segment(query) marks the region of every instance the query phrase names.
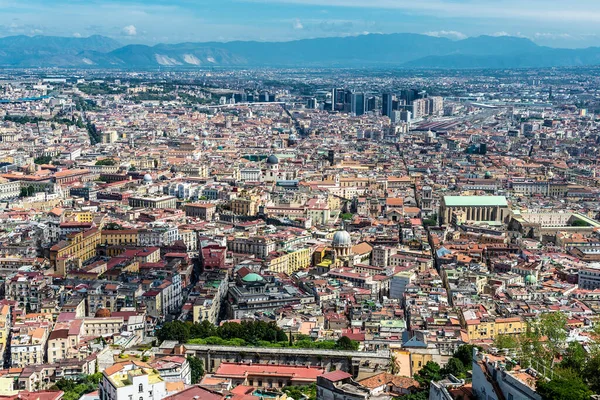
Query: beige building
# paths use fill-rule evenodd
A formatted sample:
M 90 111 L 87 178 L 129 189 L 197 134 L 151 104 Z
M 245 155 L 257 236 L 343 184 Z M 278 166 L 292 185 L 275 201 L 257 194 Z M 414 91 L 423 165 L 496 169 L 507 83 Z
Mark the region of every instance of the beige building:
M 466 221 L 485 221 L 508 222 L 508 217 L 510 216 L 510 212 L 506 198 L 503 196 L 444 196 L 440 206 L 440 212 L 442 220 L 442 224 L 448 224 L 452 222 L 453 213 L 459 211 L 466 212 Z

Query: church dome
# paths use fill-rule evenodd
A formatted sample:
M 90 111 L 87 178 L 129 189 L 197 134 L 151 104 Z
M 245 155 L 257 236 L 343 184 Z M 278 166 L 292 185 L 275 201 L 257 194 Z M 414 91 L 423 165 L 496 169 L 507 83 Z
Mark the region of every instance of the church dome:
M 279 162 L 278 158 L 274 155 L 270 155 L 267 159 L 266 162 L 267 164 L 274 165 L 279 163 Z
M 351 238 L 349 233 L 345 230 L 341 230 L 336 232 L 333 237 L 332 246 L 335 247 L 344 247 L 351 246 L 352 244 Z
M 144 182 L 148 182 L 149 183 L 153 181 L 153 179 L 151 175 L 149 174 L 145 174 L 143 178 Z
M 263 277 L 258 274 L 254 273 L 249 273 L 242 278 L 242 281 L 249 283 L 256 282 L 260 282 L 264 280 Z
M 533 285 L 537 283 L 537 280 L 535 276 L 530 274 L 525 277 L 525 284 L 529 285 Z
M 111 317 L 111 312 L 109 309 L 105 308 L 100 308 L 96 311 L 95 316 L 97 318 L 104 318 Z

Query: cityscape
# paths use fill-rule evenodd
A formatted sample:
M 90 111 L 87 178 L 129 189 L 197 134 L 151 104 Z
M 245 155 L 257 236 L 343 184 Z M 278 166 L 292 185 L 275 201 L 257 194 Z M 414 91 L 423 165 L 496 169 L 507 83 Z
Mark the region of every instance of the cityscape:
M 434 34 L 361 34 L 285 41 L 143 44 L 123 44 L 110 37 L 7 36 L 0 41 L 0 399 L 51 400 L 467 400 L 600 400 L 600 70 L 596 48 L 550 48 L 522 36 L 498 35 L 446 39 Z M 407 51 L 399 56 L 384 44 L 402 37 Z M 143 31 L 132 25 L 123 30 L 130 38 Z M 293 29 L 304 29 L 298 18 Z

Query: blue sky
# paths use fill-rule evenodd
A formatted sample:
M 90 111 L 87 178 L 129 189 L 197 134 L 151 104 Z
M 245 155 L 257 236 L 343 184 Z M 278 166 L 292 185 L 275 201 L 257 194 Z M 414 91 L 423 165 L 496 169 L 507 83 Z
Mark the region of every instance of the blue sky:
M 556 47 L 577 47 L 600 46 L 600 0 L 336 0 L 147 0 L 141 1 L 119 0 L 0 0 L 0 36 L 22 34 L 31 35 L 88 36 L 94 34 L 106 35 L 125 43 L 152 43 L 167 42 L 250 40 L 277 41 L 330 36 L 340 36 L 376 33 L 411 32 L 458 39 L 470 36 L 486 35 L 507 35 L 527 37 L 540 44 Z

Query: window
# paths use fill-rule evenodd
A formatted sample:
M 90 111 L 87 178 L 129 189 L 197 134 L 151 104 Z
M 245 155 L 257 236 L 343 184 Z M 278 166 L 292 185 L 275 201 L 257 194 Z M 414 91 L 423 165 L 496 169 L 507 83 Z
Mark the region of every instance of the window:
M 139 384 L 139 393 L 143 393 L 143 384 Z

